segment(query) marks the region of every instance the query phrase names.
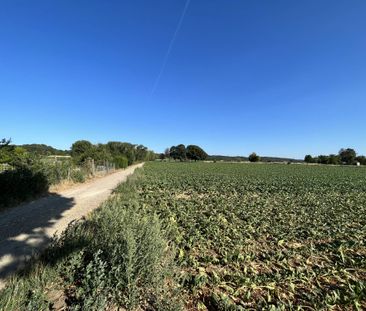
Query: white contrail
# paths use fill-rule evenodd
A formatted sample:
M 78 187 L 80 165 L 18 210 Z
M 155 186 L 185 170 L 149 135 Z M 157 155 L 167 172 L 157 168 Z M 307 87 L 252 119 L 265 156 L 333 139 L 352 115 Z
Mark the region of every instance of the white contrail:
M 160 71 L 156 79 L 150 95 L 153 95 L 157 88 L 162 75 L 168 60 L 170 54 L 172 50 L 174 43 L 175 40 L 180 29 L 187 11 L 188 7 L 190 3 L 190 0 L 187 0 L 181 16 L 173 36 L 171 40 L 167 51 L 164 58 Z

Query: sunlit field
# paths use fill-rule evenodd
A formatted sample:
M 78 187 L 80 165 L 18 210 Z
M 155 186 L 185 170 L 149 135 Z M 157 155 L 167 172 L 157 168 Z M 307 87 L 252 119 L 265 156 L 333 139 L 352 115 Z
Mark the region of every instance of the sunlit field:
M 132 310 L 366 310 L 366 168 L 357 167 L 269 164 L 149 162 L 126 183 L 119 186 L 112 198 L 85 221 L 71 225 L 68 229 L 31 268 L 14 278 L 0 296 L 0 309 L 8 310 L 23 309 L 45 310 L 61 301 L 59 308 L 69 308 L 73 310 L 107 310 L 119 308 Z
M 366 308 L 366 169 L 355 167 L 338 167 L 266 164 L 172 163 L 149 163 L 145 168 L 145 176 L 138 188 L 140 205 L 157 212 L 160 218 L 172 228 L 171 238 L 178 249 L 177 259 L 180 266 L 180 275 L 186 293 L 189 297 L 190 307 L 214 310 L 239 307 L 252 309 L 276 307 L 283 309 L 307 307 L 317 310 L 324 308 Z

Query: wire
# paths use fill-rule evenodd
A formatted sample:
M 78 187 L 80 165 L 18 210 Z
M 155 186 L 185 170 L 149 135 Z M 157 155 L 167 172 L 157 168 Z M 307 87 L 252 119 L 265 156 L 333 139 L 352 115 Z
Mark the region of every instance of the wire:
M 171 40 L 166 53 L 161 67 L 158 75 L 153 86 L 152 90 L 150 95 L 152 96 L 155 92 L 157 88 L 165 68 L 168 61 L 169 56 L 171 52 L 176 38 L 179 31 L 181 27 L 188 8 L 191 0 L 187 0 L 184 8 L 178 23 L 173 36 Z

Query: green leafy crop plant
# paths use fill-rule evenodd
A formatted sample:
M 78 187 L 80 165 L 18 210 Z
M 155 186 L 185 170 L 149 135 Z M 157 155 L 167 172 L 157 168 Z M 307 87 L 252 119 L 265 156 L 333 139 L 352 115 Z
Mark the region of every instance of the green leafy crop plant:
M 203 310 L 361 310 L 366 308 L 366 169 L 355 167 L 331 167 L 298 165 L 219 163 L 155 163 L 145 164 L 144 175 L 137 187 L 139 204 L 148 212 L 156 213 L 170 232 L 169 236 L 178 249 L 176 257 L 180 268 L 180 278 L 188 308 Z

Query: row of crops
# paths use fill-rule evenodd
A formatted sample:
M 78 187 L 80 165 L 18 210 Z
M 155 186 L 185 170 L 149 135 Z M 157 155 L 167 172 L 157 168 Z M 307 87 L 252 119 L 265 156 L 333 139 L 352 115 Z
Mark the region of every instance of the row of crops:
M 282 310 L 299 309 L 315 310 L 366 309 L 366 169 L 351 167 L 317 167 L 300 165 L 183 163 L 148 163 L 145 168 L 145 177 L 138 186 L 140 206 L 155 212 L 170 230 L 170 236 L 177 248 L 177 259 L 180 268 L 179 276 L 183 289 L 187 308 L 209 310 L 277 309 Z

